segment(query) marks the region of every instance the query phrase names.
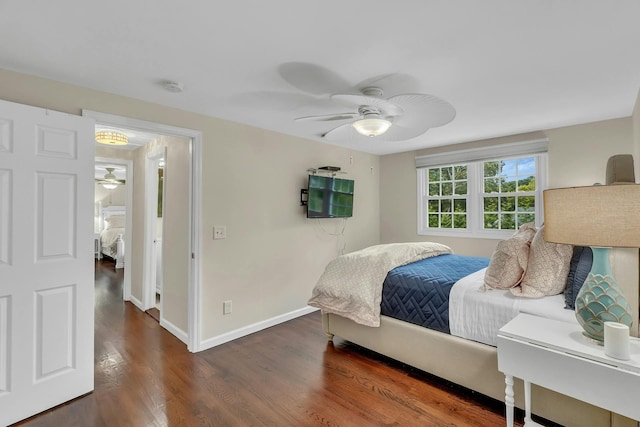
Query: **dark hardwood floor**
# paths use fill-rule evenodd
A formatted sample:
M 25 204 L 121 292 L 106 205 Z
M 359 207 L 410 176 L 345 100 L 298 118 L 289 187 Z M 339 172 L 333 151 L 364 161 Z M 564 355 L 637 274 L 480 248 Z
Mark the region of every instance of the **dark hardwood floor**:
M 17 424 L 30 427 L 89 426 L 407 426 L 499 426 L 505 424 L 503 403 L 476 394 L 336 338 L 335 343 L 328 343 L 321 329 L 319 312 L 314 313 L 197 354 L 189 353 L 183 343 L 163 329 L 151 316 L 122 301 L 122 270 L 114 271 L 112 263 L 97 262 L 95 289 L 95 389 L 92 393 Z M 522 414 L 518 413 L 518 425 L 522 426 Z

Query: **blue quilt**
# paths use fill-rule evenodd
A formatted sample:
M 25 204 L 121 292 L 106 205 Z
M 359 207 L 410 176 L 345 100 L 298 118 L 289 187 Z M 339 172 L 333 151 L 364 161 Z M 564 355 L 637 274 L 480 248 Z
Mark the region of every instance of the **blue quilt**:
M 446 254 L 425 259 L 393 269 L 388 274 L 383 285 L 381 308 L 381 314 L 442 332 L 450 333 L 449 324 L 449 297 L 452 286 L 460 279 L 468 275 L 488 266 L 490 258 L 473 257 L 451 254 Z

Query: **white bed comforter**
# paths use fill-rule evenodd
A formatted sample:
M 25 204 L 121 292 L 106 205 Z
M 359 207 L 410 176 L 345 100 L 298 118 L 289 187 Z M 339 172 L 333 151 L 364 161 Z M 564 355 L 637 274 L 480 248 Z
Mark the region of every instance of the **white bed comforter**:
M 417 242 L 415 243 L 400 243 L 377 245 L 341 256 L 333 260 L 328 264 L 313 290 L 309 305 L 321 309 L 325 312 L 337 314 L 364 325 L 376 327 L 380 326 L 380 306 L 382 295 L 382 286 L 387 273 L 394 268 L 426 258 L 443 254 L 452 253 L 450 248 L 441 244 L 430 242 Z
M 451 289 L 449 304 L 449 324 L 451 334 L 463 338 L 472 340 L 493 346 L 497 346 L 497 334 L 499 329 L 520 313 L 526 313 L 568 322 L 575 322 L 575 311 L 564 309 L 564 295 L 562 294 L 540 298 L 532 298 L 516 297 L 507 290 L 500 290 L 496 289 L 484 290 L 484 275 L 486 268 L 462 278 Z

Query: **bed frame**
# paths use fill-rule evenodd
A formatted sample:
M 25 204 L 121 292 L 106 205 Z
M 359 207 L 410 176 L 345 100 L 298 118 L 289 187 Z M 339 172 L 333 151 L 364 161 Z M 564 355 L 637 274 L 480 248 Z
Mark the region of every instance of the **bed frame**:
M 106 221 L 110 216 L 117 215 L 126 215 L 126 206 L 111 206 L 105 207 L 100 210 L 100 217 L 99 221 L 100 227 L 100 232 L 106 228 Z M 120 235 L 118 238 L 116 248 L 117 248 L 116 257 L 114 258 L 115 264 L 115 268 L 118 269 L 124 268 L 124 256 L 125 252 L 124 240 L 124 236 Z M 108 255 L 102 251 L 102 247 L 100 242 L 100 254 Z
M 497 348 L 425 328 L 382 315 L 380 328 L 363 326 L 338 315 L 323 313 L 322 318 L 323 329 L 331 341 L 334 335 L 442 378 L 501 401 L 505 398 L 505 376 L 497 369 Z M 595 427 L 609 426 L 616 427 L 638 426 L 637 422 L 605 410 L 537 386 L 532 384 L 532 413 L 566 426 Z M 633 315 L 635 320 L 631 335 L 638 336 L 638 253 L 636 249 L 621 255 L 616 254 L 617 262 L 614 267 L 619 264 L 626 266 L 632 272 L 619 275 L 616 269 L 616 275 L 634 311 Z M 524 394 L 522 381 L 515 379 L 516 407 L 524 408 Z

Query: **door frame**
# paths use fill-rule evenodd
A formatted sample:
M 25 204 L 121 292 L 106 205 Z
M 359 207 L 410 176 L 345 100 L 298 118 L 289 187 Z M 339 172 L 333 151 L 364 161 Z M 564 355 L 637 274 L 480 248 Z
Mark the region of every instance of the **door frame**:
M 145 250 L 145 255 L 143 277 L 145 282 L 143 300 L 143 309 L 147 310 L 156 306 L 155 300 L 157 277 L 157 246 L 156 244 L 157 226 L 158 169 L 161 158 L 167 159 L 166 147 L 159 147 L 148 153 L 145 159 L 145 214 L 144 234 L 145 248 L 150 248 L 150 250 Z M 163 315 L 163 310 L 160 310 L 160 322 L 162 325 Z
M 201 223 L 200 219 L 201 205 L 202 165 L 202 132 L 192 129 L 176 127 L 169 125 L 89 110 L 83 109 L 81 114 L 95 119 L 96 123 L 132 129 L 164 135 L 171 135 L 190 139 L 190 149 L 191 153 L 190 160 L 189 206 L 190 214 L 190 264 L 188 282 L 188 328 L 186 342 L 188 350 L 195 353 L 201 349 L 200 334 L 200 285 Z M 184 341 L 182 337 L 177 337 Z M 147 269 L 146 265 L 143 271 Z
M 128 213 L 133 205 L 133 178 L 134 174 L 133 167 L 133 161 L 125 159 L 102 157 L 95 157 L 95 163 L 115 164 L 126 167 L 126 175 L 125 180 L 126 184 L 125 205 Z M 126 267 L 131 266 L 131 241 L 132 237 L 130 232 L 125 232 L 124 241 L 125 252 L 124 261 L 125 268 L 124 269 L 123 296 L 123 300 L 127 301 L 131 301 L 131 269 Z M 132 230 L 132 215 L 127 214 L 125 220 L 125 230 Z

